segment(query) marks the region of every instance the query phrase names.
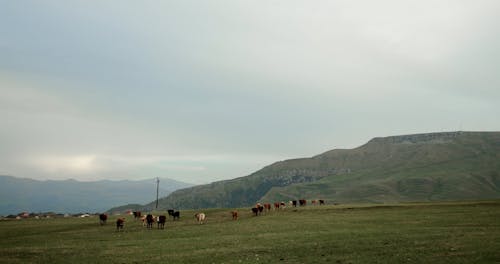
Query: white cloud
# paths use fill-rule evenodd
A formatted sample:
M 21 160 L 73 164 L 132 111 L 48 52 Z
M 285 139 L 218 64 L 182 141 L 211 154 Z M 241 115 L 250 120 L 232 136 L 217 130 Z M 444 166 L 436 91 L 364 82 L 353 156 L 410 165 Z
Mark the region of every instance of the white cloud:
M 495 1 L 393 1 L 296 1 L 278 2 L 198 1 L 133 3 L 72 1 L 69 5 L 59 1 L 31 2 L 29 10 L 16 2 L 6 3 L 0 11 L 0 88 L 0 146 L 0 173 L 46 178 L 132 178 L 165 175 L 195 182 L 243 176 L 279 159 L 316 155 L 335 146 L 347 148 L 359 146 L 374 136 L 461 129 L 468 130 L 498 130 L 499 68 L 499 4 Z
M 95 161 L 96 157 L 92 155 L 76 156 L 44 157 L 37 159 L 33 160 L 33 165 L 39 169 L 41 169 L 49 173 L 62 173 L 70 175 L 84 173 L 98 169 L 96 166 Z

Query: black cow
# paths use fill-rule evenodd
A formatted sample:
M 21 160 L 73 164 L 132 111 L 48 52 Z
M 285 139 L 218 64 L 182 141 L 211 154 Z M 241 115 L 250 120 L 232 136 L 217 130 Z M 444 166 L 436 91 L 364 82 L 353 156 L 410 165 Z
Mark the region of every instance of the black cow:
M 297 206 L 297 202 L 298 201 L 294 200 L 292 202 L 293 207 L 296 207 Z
M 300 199 L 299 202 L 300 206 L 305 206 L 307 203 L 305 199 Z
M 257 207 L 260 215 L 261 213 L 262 215 L 263 209 L 264 211 L 264 206 L 263 206 L 259 204 Z
M 325 203 L 325 201 L 321 199 L 320 198 L 319 203 L 320 205 L 324 205 Z
M 164 215 L 160 215 L 158 218 L 158 229 L 164 229 L 166 220 L 167 217 Z
M 154 219 L 153 215 L 152 214 L 148 214 L 146 217 L 147 227 L 149 229 L 153 227 Z
M 107 220 L 107 215 L 105 214 L 100 214 L 99 217 L 100 221 L 100 225 L 105 225 Z
M 168 209 L 167 211 L 168 215 L 173 217 L 174 211 L 173 209 Z
M 255 216 L 258 216 L 259 210 L 257 207 L 255 207 L 251 208 L 251 209 Z
M 173 219 L 173 220 L 177 220 L 175 219 L 179 220 L 180 216 L 180 212 L 178 211 L 176 211 L 172 213 Z

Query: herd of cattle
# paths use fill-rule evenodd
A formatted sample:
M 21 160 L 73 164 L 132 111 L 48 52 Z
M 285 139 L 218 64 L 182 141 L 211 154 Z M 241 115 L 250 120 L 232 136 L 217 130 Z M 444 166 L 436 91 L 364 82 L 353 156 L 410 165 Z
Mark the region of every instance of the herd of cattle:
M 270 211 L 272 207 L 270 203 L 266 203 L 262 204 L 261 203 L 257 203 L 255 207 L 251 208 L 252 212 L 255 216 L 257 216 L 263 212 L 264 210 L 269 211 Z M 302 199 L 297 201 L 298 200 L 289 201 L 289 206 L 293 207 L 297 207 L 297 203 L 300 206 L 306 206 L 307 202 L 305 199 Z M 277 210 L 281 208 L 286 208 L 286 203 L 284 202 L 275 202 L 273 205 L 275 210 Z M 319 205 L 324 205 L 326 201 L 322 200 L 312 200 L 311 203 L 316 206 L 319 202 Z
M 142 225 L 148 229 L 152 229 L 155 223 L 157 223 L 157 229 L 164 229 L 167 217 L 164 215 L 155 216 L 151 214 L 144 215 L 139 211 L 135 211 L 131 213 L 134 215 L 134 219 L 142 221 Z M 287 206 L 286 202 L 276 202 L 272 205 L 269 203 L 257 203 L 255 207 L 252 207 L 251 210 L 254 216 L 257 216 L 261 214 L 265 211 L 270 211 L 273 207 L 274 210 L 285 209 Z M 303 199 L 299 200 L 294 200 L 288 202 L 288 206 L 293 207 L 302 206 L 307 206 L 307 201 Z M 170 217 L 172 217 L 173 221 L 180 219 L 180 212 L 170 209 L 166 211 Z M 199 224 L 203 224 L 206 219 L 205 213 L 196 213 L 195 216 L 196 219 Z M 116 221 L 116 227 L 117 231 L 123 230 L 125 219 L 123 218 L 118 218 Z M 108 217 L 107 214 L 99 214 L 100 225 L 105 225 Z M 311 203 L 313 205 L 324 205 L 326 201 L 319 199 L 321 200 L 312 200 Z M 231 211 L 232 220 L 238 220 L 238 211 Z

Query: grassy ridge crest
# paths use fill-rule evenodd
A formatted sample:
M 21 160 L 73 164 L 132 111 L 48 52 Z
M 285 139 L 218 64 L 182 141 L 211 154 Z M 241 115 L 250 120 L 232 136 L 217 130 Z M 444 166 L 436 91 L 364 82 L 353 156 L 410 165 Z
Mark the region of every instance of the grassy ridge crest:
M 179 190 L 159 200 L 160 208 L 194 209 L 199 208 L 227 208 L 249 206 L 258 201 L 269 202 L 296 199 L 324 199 L 337 202 L 368 202 L 372 203 L 482 199 L 500 199 L 500 132 L 446 132 L 384 137 L 375 138 L 360 147 L 352 149 L 335 149 L 310 158 L 304 158 L 280 161 L 265 167 L 247 176 Z M 152 209 L 155 203 L 144 205 L 143 209 Z

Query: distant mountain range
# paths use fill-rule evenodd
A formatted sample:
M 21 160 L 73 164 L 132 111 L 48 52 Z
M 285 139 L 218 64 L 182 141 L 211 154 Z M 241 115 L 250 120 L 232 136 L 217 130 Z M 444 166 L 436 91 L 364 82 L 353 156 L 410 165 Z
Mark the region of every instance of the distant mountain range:
M 106 180 L 87 182 L 82 182 L 74 180 L 52 180 L 42 181 L 24 178 L 19 178 L 8 176 L 0 176 L 0 215 L 15 214 L 25 211 L 28 212 L 45 212 L 68 213 L 91 212 L 102 212 L 111 207 L 131 203 L 146 203 L 156 199 L 156 179 L 141 180 L 135 181 L 124 180 L 114 181 Z M 159 196 L 165 196 L 178 189 L 188 187 L 193 185 L 165 178 L 160 180 Z
M 248 176 L 178 190 L 160 200 L 160 207 L 164 209 L 171 208 L 184 209 L 191 208 L 236 207 L 250 206 L 258 202 L 286 201 L 296 199 L 324 199 L 331 202 L 363 202 L 380 203 L 387 202 L 492 199 L 500 199 L 500 132 L 446 132 L 374 138 L 364 145 L 354 149 L 337 149 L 309 158 L 293 159 L 274 163 Z M 153 208 L 154 203 L 142 206 L 143 211 Z

